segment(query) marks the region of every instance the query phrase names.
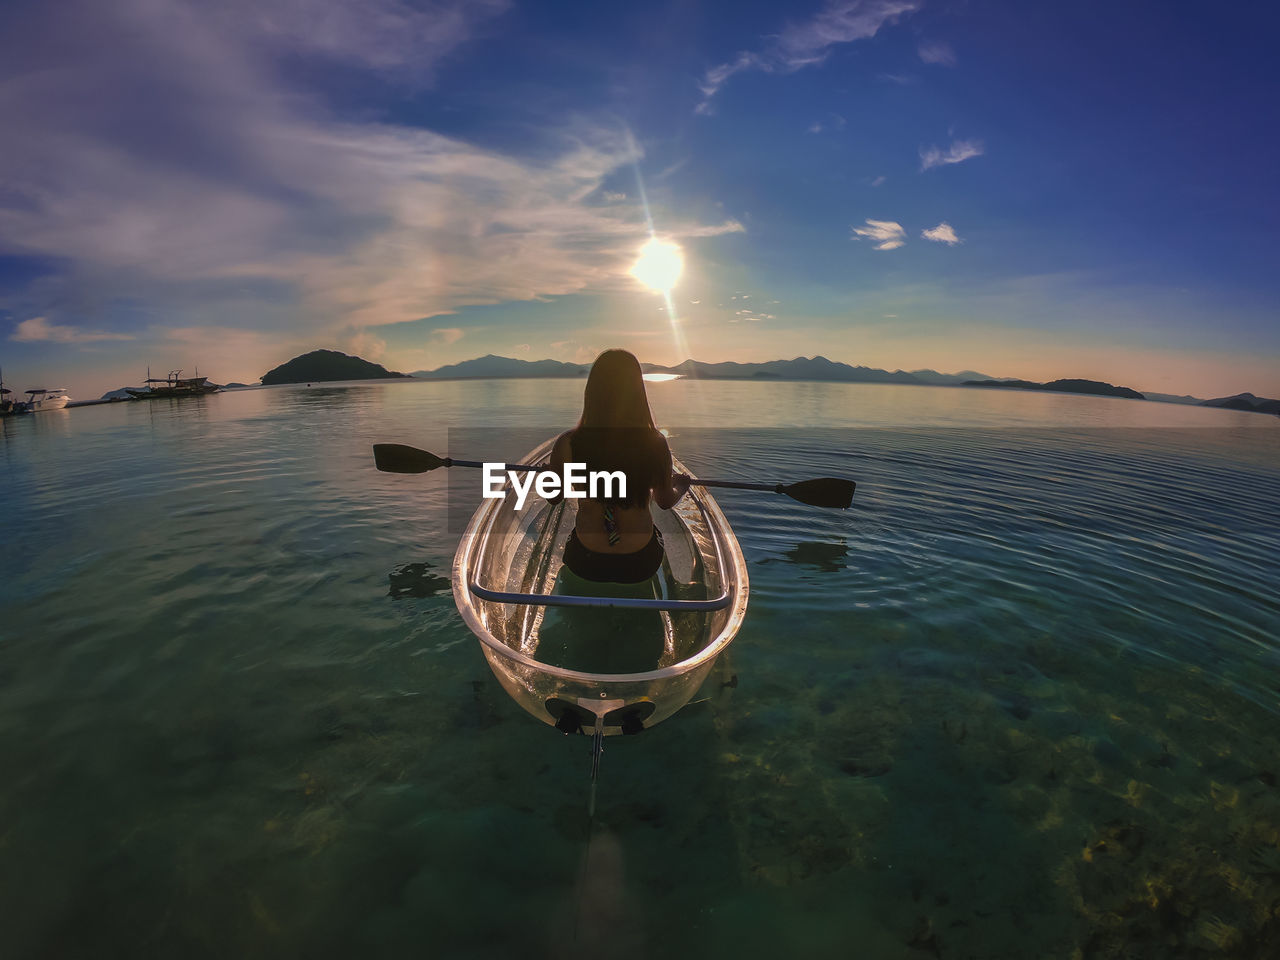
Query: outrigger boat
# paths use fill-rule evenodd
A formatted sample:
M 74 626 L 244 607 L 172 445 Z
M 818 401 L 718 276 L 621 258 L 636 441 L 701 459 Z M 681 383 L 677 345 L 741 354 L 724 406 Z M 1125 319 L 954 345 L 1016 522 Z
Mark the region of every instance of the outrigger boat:
M 134 399 L 149 399 L 167 397 L 176 397 L 199 396 L 214 392 L 220 389 L 218 385 L 208 383 L 208 377 L 197 376 L 190 378 L 181 378 L 182 369 L 169 372 L 168 378 L 150 378 L 149 369 L 144 388 L 124 388 Z
M 3 386 L 3 382 L 2 373 L 0 373 L 0 416 L 12 416 L 24 414 L 29 412 L 26 407 L 22 402 L 11 399 L 12 395 L 12 391 Z
M 576 519 L 576 505 L 567 499 L 554 504 L 541 500 L 517 512 L 514 496 L 485 500 L 473 516 L 457 549 L 453 569 L 453 591 L 459 612 L 480 641 L 489 666 L 505 690 L 532 716 L 564 732 L 601 736 L 636 733 L 667 718 L 687 704 L 741 627 L 748 603 L 749 581 L 744 555 L 729 524 L 708 490 L 693 487 L 673 510 L 653 509 L 654 520 L 663 538 L 666 559 L 646 591 L 619 584 L 591 584 L 588 592 L 566 593 L 559 581 L 565 544 Z M 627 673 L 596 673 L 556 664 L 563 646 L 544 637 L 560 608 L 612 610 L 661 636 L 660 652 L 650 668 Z M 569 614 L 555 622 L 556 631 L 590 631 L 594 620 Z M 542 463 L 550 454 L 554 438 L 532 450 L 523 463 Z M 613 637 L 579 637 L 585 643 L 608 644 Z M 673 470 L 684 469 L 673 457 Z M 571 575 L 564 579 L 586 586 Z M 632 629 L 624 640 L 635 640 Z

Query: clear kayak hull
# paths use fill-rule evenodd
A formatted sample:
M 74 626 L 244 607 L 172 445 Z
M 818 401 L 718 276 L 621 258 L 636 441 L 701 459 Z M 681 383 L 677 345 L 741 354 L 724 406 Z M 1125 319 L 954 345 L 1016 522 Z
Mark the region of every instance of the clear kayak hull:
M 651 509 L 666 552 L 661 570 L 651 581 L 636 585 L 588 583 L 562 568 L 563 549 L 576 520 L 575 502 L 533 500 L 516 512 L 513 497 L 483 500 L 462 536 L 453 565 L 453 589 L 458 609 L 479 640 L 490 667 L 507 692 L 533 716 L 566 732 L 632 733 L 666 719 L 691 700 L 716 661 L 736 635 L 746 611 L 749 586 L 745 560 L 733 532 L 709 492 L 694 486 L 673 510 Z M 549 455 L 553 439 L 533 450 L 522 462 L 539 464 Z

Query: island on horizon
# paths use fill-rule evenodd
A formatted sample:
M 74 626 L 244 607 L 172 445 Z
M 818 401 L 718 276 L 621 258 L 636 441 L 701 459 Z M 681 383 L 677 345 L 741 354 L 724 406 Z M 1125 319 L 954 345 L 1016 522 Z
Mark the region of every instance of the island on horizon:
M 1045 383 L 1022 380 L 1002 380 L 986 379 L 966 381 L 963 385 L 973 387 L 1013 389 L 1084 394 L 1145 400 L 1144 394 L 1130 388 L 1087 379 L 1060 379 Z
M 411 375 L 387 370 L 382 365 L 336 351 L 324 349 L 318 349 L 297 357 L 272 369 L 261 377 L 261 384 L 266 385 L 353 380 L 386 379 L 411 379 Z

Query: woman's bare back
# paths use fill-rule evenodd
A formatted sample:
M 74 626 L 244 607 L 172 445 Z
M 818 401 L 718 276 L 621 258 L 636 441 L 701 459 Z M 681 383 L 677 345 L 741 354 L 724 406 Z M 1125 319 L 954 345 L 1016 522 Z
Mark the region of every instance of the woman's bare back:
M 650 510 L 650 493 L 664 509 L 669 509 L 684 491 L 672 495 L 670 455 L 663 440 L 660 455 L 655 448 L 656 460 L 665 456 L 665 463 L 655 463 L 654 477 L 660 478 L 658 487 L 647 487 L 642 491 L 628 491 L 628 504 L 606 503 L 586 498 L 579 499 L 575 530 L 582 545 L 593 552 L 615 554 L 630 554 L 642 550 L 653 536 L 654 522 Z M 572 448 L 572 431 L 559 438 L 552 452 L 551 465 L 557 469 L 565 462 L 576 462 Z M 606 520 L 606 508 L 611 512 L 617 541 L 611 543 Z

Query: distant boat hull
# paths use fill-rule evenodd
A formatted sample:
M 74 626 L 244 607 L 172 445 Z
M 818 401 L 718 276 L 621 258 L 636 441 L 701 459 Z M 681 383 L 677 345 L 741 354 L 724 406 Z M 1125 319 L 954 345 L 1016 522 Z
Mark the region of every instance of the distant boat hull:
M 26 391 L 30 398 L 24 405 L 28 412 L 38 412 L 65 408 L 71 400 L 64 389 L 54 389 L 50 390 L 36 390 Z

